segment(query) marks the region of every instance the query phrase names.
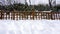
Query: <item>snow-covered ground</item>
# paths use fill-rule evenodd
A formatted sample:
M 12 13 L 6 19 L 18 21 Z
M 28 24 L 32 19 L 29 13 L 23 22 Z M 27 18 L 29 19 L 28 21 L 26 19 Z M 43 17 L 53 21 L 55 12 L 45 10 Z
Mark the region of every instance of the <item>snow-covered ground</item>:
M 60 34 L 60 20 L 0 20 L 0 34 Z

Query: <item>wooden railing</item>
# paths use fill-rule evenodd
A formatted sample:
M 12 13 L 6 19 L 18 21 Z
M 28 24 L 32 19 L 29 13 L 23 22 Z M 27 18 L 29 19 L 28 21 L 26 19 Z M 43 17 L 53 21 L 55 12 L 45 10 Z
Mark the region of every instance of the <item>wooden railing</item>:
M 57 19 L 60 20 L 60 12 L 0 12 L 0 18 L 1 20 L 4 19 L 8 20 L 6 19 L 17 20 L 37 20 L 46 19 L 51 20 L 49 19 L 53 20 Z

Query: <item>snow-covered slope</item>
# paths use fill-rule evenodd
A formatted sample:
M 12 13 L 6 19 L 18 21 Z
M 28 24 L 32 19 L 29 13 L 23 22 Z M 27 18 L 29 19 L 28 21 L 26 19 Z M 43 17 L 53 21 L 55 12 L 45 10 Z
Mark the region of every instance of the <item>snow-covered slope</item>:
M 60 20 L 0 20 L 0 34 L 60 34 Z

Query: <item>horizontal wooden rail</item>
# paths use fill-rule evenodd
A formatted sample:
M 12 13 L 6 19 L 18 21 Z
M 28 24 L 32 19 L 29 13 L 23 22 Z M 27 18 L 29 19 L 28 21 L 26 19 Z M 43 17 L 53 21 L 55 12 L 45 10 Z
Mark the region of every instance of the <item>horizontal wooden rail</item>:
M 43 19 L 47 19 L 51 20 L 49 19 L 53 20 L 57 19 L 60 20 L 60 12 L 0 12 L 0 18 L 1 20 L 4 19 L 8 20 L 6 19 L 17 20 L 29 20 L 27 19 L 34 20 L 39 20 Z

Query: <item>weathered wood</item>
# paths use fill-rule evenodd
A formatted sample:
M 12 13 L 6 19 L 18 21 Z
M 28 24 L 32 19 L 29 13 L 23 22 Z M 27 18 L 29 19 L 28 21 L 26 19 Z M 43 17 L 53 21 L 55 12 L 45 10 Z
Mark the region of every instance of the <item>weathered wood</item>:
M 60 12 L 36 12 L 32 11 L 34 12 L 0 12 L 0 19 L 4 19 L 8 20 L 6 19 L 17 20 L 25 20 L 30 18 L 32 21 L 32 19 L 34 20 L 37 19 L 35 20 L 40 19 L 38 20 L 43 19 L 49 19 L 53 20 L 58 19 L 60 20 Z M 7 14 L 5 14 L 5 13 L 6 13 Z M 6 18 L 5 16 L 6 15 Z M 30 17 L 29 18 L 29 16 L 30 16 Z

